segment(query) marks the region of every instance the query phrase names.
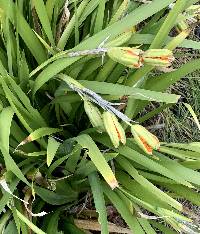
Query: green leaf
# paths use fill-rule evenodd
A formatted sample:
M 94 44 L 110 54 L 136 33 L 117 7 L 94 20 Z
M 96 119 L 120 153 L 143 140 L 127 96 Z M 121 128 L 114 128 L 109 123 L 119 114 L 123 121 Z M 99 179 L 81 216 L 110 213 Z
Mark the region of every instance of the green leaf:
M 76 225 L 69 222 L 67 223 L 66 221 L 63 226 L 64 226 L 64 229 L 65 233 L 76 234 L 85 234 L 85 232 L 78 228 Z M 61 234 L 63 233 L 59 233 L 57 234 Z
M 20 220 L 17 215 L 16 212 L 16 208 L 12 207 L 12 211 L 15 224 L 15 228 L 18 234 L 20 234 L 20 230 L 21 226 Z
M 0 61 L 0 74 L 4 76 L 8 75 L 7 74 L 7 72 L 1 60 Z
M 151 34 L 134 33 L 129 42 L 131 44 L 147 44 L 147 45 L 152 43 L 155 37 L 155 35 Z M 200 48 L 200 42 L 186 39 L 177 47 L 188 48 L 190 48 L 195 50 L 199 50 Z M 166 46 L 172 39 L 173 41 L 173 37 L 167 37 L 166 41 L 164 43 Z
M 9 21 L 8 16 L 6 17 L 5 30 L 6 43 L 6 47 L 8 62 L 8 66 L 10 75 L 13 75 L 13 71 L 12 56 L 12 52 L 11 39 L 10 35 L 11 33 L 9 25 Z
M 9 140 L 11 124 L 13 118 L 14 112 L 11 107 L 6 107 L 8 108 L 4 108 L 0 114 L 0 127 L 1 131 L 0 132 L 0 137 L 1 145 L 8 153 L 9 151 Z
M 29 80 L 29 69 L 26 58 L 25 53 L 22 53 L 20 58 L 19 59 L 18 71 L 19 75 L 20 83 L 20 87 L 23 89 L 21 90 L 26 90 Z
M 8 224 L 3 232 L 4 234 L 17 233 L 18 233 L 14 220 L 11 220 Z
M 37 234 L 45 234 L 45 232 L 44 232 L 36 226 L 30 221 L 22 214 L 17 210 L 16 211 L 17 215 L 21 221 L 22 220 L 25 224 L 26 222 L 27 226 Z
M 118 8 L 114 15 L 112 17 L 109 23 L 109 25 L 110 25 L 120 20 L 126 13 L 128 9 L 129 4 L 129 0 L 125 0 L 125 2 L 124 0 Z
M 15 81 L 9 76 L 7 76 L 7 80 L 9 81 L 11 87 L 10 88 L 13 92 L 13 93 L 17 95 L 17 96 L 23 104 L 29 113 L 35 121 L 36 122 L 40 122 L 38 123 L 42 126 L 46 126 L 46 124 L 44 120 L 40 114 L 31 104 L 30 100 L 26 94 L 23 91 L 20 87 L 21 86 L 17 85 Z
M 118 159 L 117 157 L 117 162 L 122 166 L 124 170 L 130 174 L 137 182 L 143 186 L 161 200 L 167 203 L 177 209 L 181 211 L 183 208 L 181 204 L 175 200 L 159 189 L 150 182 L 148 180 L 138 173 L 138 171 L 131 165 L 127 159 L 120 157 Z
M 49 167 L 53 160 L 58 148 L 59 148 L 60 144 L 60 143 L 56 141 L 53 137 L 49 137 L 48 141 L 47 150 L 47 166 Z
M 94 34 L 102 30 L 103 26 L 104 19 L 104 15 L 106 0 L 100 0 L 99 3 L 97 13 L 95 25 L 94 30 Z
M 191 169 L 196 170 L 200 169 L 200 160 L 190 160 L 182 162 L 180 164 L 186 167 Z
M 9 151 L 9 143 L 10 129 L 12 120 L 14 113 L 11 107 L 6 107 L 8 108 L 4 108 L 0 114 L 0 129 L 1 127 L 0 136 L 0 143 L 1 141 L 0 148 L 2 153 L 5 161 L 7 171 L 9 171 L 13 172 L 16 176 L 28 185 L 29 185 L 29 183 L 19 168 L 16 164 L 12 157 L 10 156 Z
M 190 151 L 188 150 L 184 150 L 166 147 L 167 146 L 161 146 L 160 148 L 160 152 L 170 155 L 172 155 L 178 158 L 186 160 L 191 159 L 198 159 L 196 160 L 200 159 L 200 155 L 199 152 Z
M 157 228 L 161 231 L 162 231 L 163 234 L 177 234 L 177 232 L 176 232 L 162 224 L 155 221 L 151 221 L 153 220 L 150 221 L 153 227 Z
M 46 11 L 50 22 L 51 22 L 54 8 L 55 8 L 55 4 L 57 0 L 47 0 L 46 3 Z
M 34 31 L 35 34 L 40 41 L 44 46 L 48 52 L 49 53 L 53 55 L 57 54 L 56 53 L 55 49 L 50 46 L 38 33 Z
M 118 187 L 118 183 L 111 169 L 100 151 L 92 139 L 89 135 L 84 134 L 75 138 L 76 140 L 82 147 L 87 149 L 88 151 L 88 155 L 91 159 L 98 170 L 102 175 L 106 181 L 110 186 L 113 189 L 117 187 Z
M 93 81 L 80 81 L 81 84 L 87 88 L 91 89 L 95 92 L 103 94 L 117 95 L 122 96 L 126 95 L 132 97 L 136 99 L 144 100 L 161 102 L 170 103 L 176 103 L 180 97 L 180 96 L 172 94 L 162 93 L 158 92 L 154 92 L 147 90 L 127 86 L 118 84 L 114 84 L 110 83 Z
M 59 59 L 54 62 L 47 67 L 47 68 L 42 71 L 36 79 L 34 83 L 33 91 L 33 95 L 35 95 L 35 94 L 46 82 L 65 68 L 69 66 L 79 59 L 77 57 L 71 58 L 67 58 L 69 57 L 65 58 Z
M 121 185 L 131 194 L 137 199 L 133 201 L 139 205 L 139 206 L 143 206 L 145 209 L 149 209 L 152 213 L 153 212 L 155 211 L 155 207 L 162 207 L 167 209 L 171 209 L 171 205 L 170 207 L 166 202 L 164 202 L 157 198 L 159 197 L 155 197 L 153 193 L 152 193 L 147 190 L 142 186 L 134 180 L 124 172 L 120 171 L 119 170 L 116 174 L 117 178 L 120 182 Z
M 149 223 L 148 220 L 147 220 L 140 218 L 138 220 L 140 224 L 146 233 L 151 234 L 156 234 L 156 232 L 155 231 Z
M 50 218 L 48 218 L 48 224 L 47 228 L 46 233 L 51 234 L 57 234 L 58 230 L 58 226 L 59 216 L 61 212 L 61 210 L 57 209 L 59 210 L 57 210 L 52 214 Z
M 159 31 L 156 35 L 156 36 L 153 41 L 150 47 L 151 48 L 160 48 L 163 44 L 163 43 L 168 35 L 173 26 L 176 21 L 178 15 L 183 11 L 186 4 L 188 0 L 177 0 L 174 6 L 167 16 L 167 17 L 161 27 Z
M 138 234 L 144 234 L 144 232 L 136 218 L 130 211 L 127 207 L 125 203 L 121 200 L 117 193 L 113 192 L 105 183 L 102 183 L 103 190 L 105 194 L 116 208 L 121 215 L 132 231 Z
M 136 118 L 136 122 L 142 123 L 149 119 L 154 117 L 158 115 L 160 113 L 165 109 L 170 107 L 174 105 L 170 103 L 171 104 L 163 104 L 159 106 L 160 107 L 154 109 L 151 111 L 150 111 L 143 116 L 142 116 L 137 119 Z
M 48 173 L 49 174 L 50 174 L 61 164 L 66 160 L 68 159 L 70 155 L 66 155 L 58 159 L 53 163 L 52 164 L 49 168 Z
M 200 185 L 200 173 L 198 172 L 185 167 L 176 161 L 174 160 L 172 160 L 160 153 L 156 152 L 154 152 L 154 155 L 158 157 L 160 165 L 161 165 L 170 171 L 172 171 L 170 172 L 177 175 L 177 176 L 182 178 L 182 179 L 197 185 Z M 190 187 L 192 186 L 187 186 Z
M 7 211 L 1 216 L 0 223 L 0 231 L 2 234 L 5 228 L 6 223 L 9 221 L 11 214 L 11 213 L 9 210 Z
M 144 207 L 144 208 L 149 210 L 153 213 L 157 214 L 160 218 L 161 217 L 167 222 L 175 228 L 176 230 L 180 231 L 183 229 L 178 225 L 181 223 L 186 221 L 187 222 L 191 222 L 191 220 L 183 216 L 178 213 L 177 213 L 172 210 L 167 209 L 163 208 L 157 206 L 153 207 L 152 204 L 149 204 L 145 202 L 140 199 L 137 198 L 122 188 L 120 186 L 120 191 L 124 193 L 130 200 L 139 204 Z
M 84 10 L 87 5 L 89 1 L 90 0 L 83 0 L 79 6 L 77 10 L 77 14 L 72 15 L 73 16 L 65 29 L 57 45 L 57 47 L 61 49 L 62 50 L 63 50 L 71 34 L 74 27 L 75 27 L 76 21 L 76 15 L 77 15 L 78 20 L 79 19 Z
M 181 185 L 175 185 L 163 183 L 161 183 L 162 185 L 163 186 L 172 191 L 176 194 L 190 201 L 194 204 L 198 206 L 200 206 L 200 197 L 199 193 L 193 190 Z
M 49 40 L 50 41 L 52 46 L 54 46 L 55 45 L 53 36 L 50 23 L 47 13 L 46 8 L 44 4 L 43 0 L 33 0 L 33 5 L 35 8 L 38 16 L 45 32 Z
M 106 61 L 104 65 L 98 73 L 96 77 L 95 78 L 96 81 L 101 82 L 105 81 L 109 76 L 112 71 L 116 65 L 117 63 L 112 60 L 113 59 L 108 59 L 108 61 Z
M 95 206 L 96 209 L 99 215 L 98 220 L 98 221 L 101 225 L 101 233 L 107 234 L 109 233 L 108 229 L 107 218 L 107 214 L 104 197 L 103 192 L 101 185 L 100 180 L 97 173 L 96 172 L 92 172 L 94 173 L 89 174 L 88 179 L 89 177 L 89 181 L 91 188 L 94 200 Z
M 65 166 L 65 169 L 72 173 L 74 173 L 77 166 L 79 160 L 81 156 L 81 152 L 82 148 L 81 146 L 77 144 L 74 148 L 72 155 L 71 153 L 70 155 Z
M 34 185 L 34 189 L 36 193 L 39 196 L 46 202 L 52 205 L 62 205 L 71 202 L 78 198 L 72 194 L 68 194 L 64 195 L 56 193 L 47 189 L 37 186 Z
M 89 175 L 91 173 L 97 170 L 97 169 L 92 161 L 85 162 L 85 160 L 83 164 L 84 165 L 80 164 L 82 163 L 80 162 L 76 171 L 75 174 L 84 176 L 85 177 Z M 117 157 L 118 155 L 118 153 L 114 153 L 116 152 L 112 153 L 107 153 L 103 154 L 107 162 Z M 83 160 L 85 159 L 81 159 Z
M 8 87 L 5 81 L 3 79 L 1 80 L 2 84 L 3 90 L 5 93 L 5 95 L 9 102 L 12 108 L 21 122 L 22 122 L 24 127 L 30 132 L 32 131 L 31 127 L 30 127 L 26 117 L 24 114 L 25 112 L 27 115 L 27 112 L 13 94 Z M 30 119 L 29 120 L 30 122 Z
M 48 135 L 50 135 L 61 131 L 60 129 L 56 128 L 55 128 L 44 127 L 40 128 L 34 131 L 19 144 L 22 145 L 32 141 L 34 141 Z
M 200 153 L 200 142 L 193 142 L 189 143 L 165 143 L 162 145 L 169 147 L 178 148 L 182 149 L 189 150 L 199 153 Z

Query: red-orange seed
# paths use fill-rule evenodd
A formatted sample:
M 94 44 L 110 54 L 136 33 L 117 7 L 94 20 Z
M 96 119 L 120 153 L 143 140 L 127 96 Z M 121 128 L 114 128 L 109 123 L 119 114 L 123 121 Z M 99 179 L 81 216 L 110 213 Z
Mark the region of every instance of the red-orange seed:
M 146 141 L 143 137 L 139 136 L 141 137 L 139 137 L 147 151 L 150 153 L 152 153 L 153 149 L 152 148 Z
M 122 139 L 120 134 L 116 126 L 115 127 L 116 131 L 118 135 L 118 138 L 121 142 L 121 138 Z

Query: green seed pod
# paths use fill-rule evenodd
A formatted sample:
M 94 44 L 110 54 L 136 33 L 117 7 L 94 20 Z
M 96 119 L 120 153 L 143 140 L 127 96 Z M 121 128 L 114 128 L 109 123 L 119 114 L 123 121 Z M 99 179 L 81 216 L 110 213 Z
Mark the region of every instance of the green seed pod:
M 142 52 L 141 50 L 137 48 L 121 47 L 113 47 L 108 49 L 107 54 L 110 58 L 116 62 L 123 64 L 125 66 L 132 68 L 138 68 L 142 66 L 142 64 L 140 58 L 141 58 L 140 55 Z
M 142 54 L 142 61 L 146 64 L 154 66 L 167 66 L 171 65 L 171 62 L 175 60 L 174 59 L 172 51 L 171 51 L 167 49 L 150 49 L 146 51 Z
M 115 148 L 117 148 L 119 147 L 119 143 L 126 144 L 126 138 L 124 130 L 118 121 L 115 115 L 107 111 L 103 113 L 103 120 L 105 128 Z
M 102 117 L 101 113 L 97 107 L 93 105 L 90 101 L 85 100 L 84 103 L 84 108 L 87 115 L 93 127 L 94 127 L 98 130 L 96 131 L 103 132 L 105 130 L 104 125 L 102 118 Z
M 148 154 L 152 155 L 153 148 L 154 149 L 159 149 L 160 145 L 158 138 L 148 131 L 147 129 L 142 126 L 138 124 L 131 126 L 131 131 L 133 135 L 135 140 L 140 148 L 142 149 Z

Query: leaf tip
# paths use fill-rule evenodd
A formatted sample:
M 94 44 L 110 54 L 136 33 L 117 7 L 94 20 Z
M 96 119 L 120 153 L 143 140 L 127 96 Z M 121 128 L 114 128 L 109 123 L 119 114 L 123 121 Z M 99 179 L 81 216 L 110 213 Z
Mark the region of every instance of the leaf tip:
M 118 181 L 117 181 L 115 177 L 112 178 L 108 180 L 107 181 L 112 190 L 114 190 L 114 189 L 119 187 Z

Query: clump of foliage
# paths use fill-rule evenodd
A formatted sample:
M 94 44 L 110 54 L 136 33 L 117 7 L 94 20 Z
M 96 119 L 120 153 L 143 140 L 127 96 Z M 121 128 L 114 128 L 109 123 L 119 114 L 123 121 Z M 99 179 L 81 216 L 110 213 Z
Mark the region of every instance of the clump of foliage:
M 200 59 L 196 58 L 174 70 L 166 69 L 171 63 L 176 54 L 171 52 L 177 47 L 200 49 L 200 43 L 186 39 L 189 33 L 187 20 L 198 20 L 198 7 L 195 0 L 169 0 L 139 1 L 117 0 L 31 0 L 0 0 L 0 21 L 1 25 L 0 48 L 0 152 L 1 171 L 0 230 L 4 233 L 84 233 L 84 230 L 96 230 L 100 227 L 101 233 L 117 232 L 144 234 L 153 234 L 158 230 L 164 233 L 199 233 L 199 227 L 190 211 L 181 204 L 177 198 L 183 198 L 199 206 L 200 166 L 200 146 L 199 142 L 183 143 L 170 143 L 160 142 L 155 136 L 142 126 L 144 122 L 155 116 L 170 105 L 176 104 L 180 96 L 163 92 L 187 74 L 197 71 L 200 67 Z M 126 229 L 109 223 L 107 206 L 114 206 L 127 225 Z M 138 118 L 139 114 L 151 102 L 156 103 L 157 108 Z M 83 203 L 89 196 L 92 203 L 89 210 L 84 209 Z M 177 30 L 177 35 L 169 37 L 171 29 Z M 191 108 L 187 105 L 198 126 L 198 121 Z M 156 68 L 160 73 L 152 73 Z

